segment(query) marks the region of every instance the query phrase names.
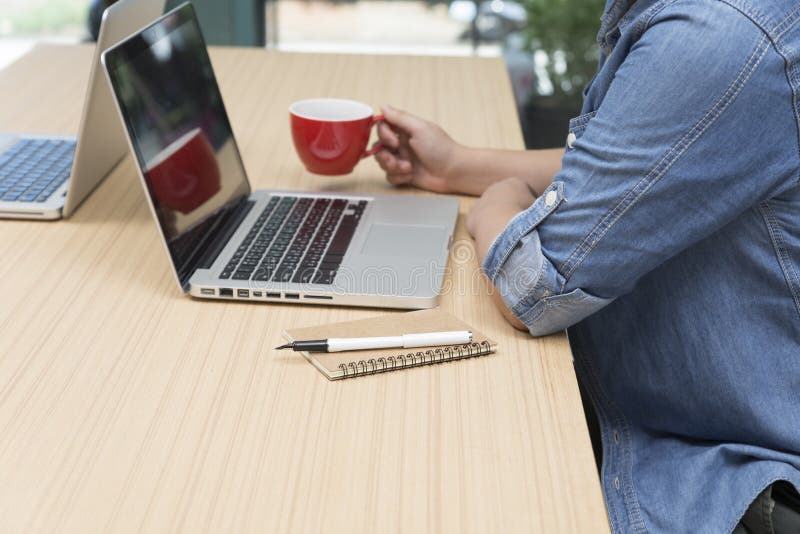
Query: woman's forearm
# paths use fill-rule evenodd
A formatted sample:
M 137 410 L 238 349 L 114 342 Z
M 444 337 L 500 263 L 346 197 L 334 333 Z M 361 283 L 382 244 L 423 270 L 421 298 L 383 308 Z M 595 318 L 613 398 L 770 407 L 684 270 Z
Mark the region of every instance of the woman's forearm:
M 561 160 L 565 149 L 547 149 L 523 151 L 518 150 L 487 149 L 462 147 L 458 152 L 458 156 L 449 181 L 455 193 L 480 196 L 489 186 L 498 181 L 512 176 L 523 179 L 538 196 L 549 186 L 553 178 L 561 170 Z

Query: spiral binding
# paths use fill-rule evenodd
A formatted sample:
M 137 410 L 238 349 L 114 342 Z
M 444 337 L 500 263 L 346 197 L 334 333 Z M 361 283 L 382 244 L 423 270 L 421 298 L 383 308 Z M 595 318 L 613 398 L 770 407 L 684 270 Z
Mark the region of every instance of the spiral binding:
M 339 369 L 343 374 L 342 378 L 350 378 L 395 370 L 404 368 L 436 363 L 443 363 L 472 357 L 485 355 L 491 353 L 491 346 L 488 340 L 469 344 L 443 347 L 393 356 L 374 358 L 339 364 Z

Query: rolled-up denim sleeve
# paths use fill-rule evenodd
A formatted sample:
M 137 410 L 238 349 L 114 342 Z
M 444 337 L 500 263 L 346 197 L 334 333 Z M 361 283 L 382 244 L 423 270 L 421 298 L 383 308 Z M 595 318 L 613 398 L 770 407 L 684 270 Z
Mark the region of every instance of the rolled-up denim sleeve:
M 482 267 L 513 314 L 522 321 L 533 335 L 544 335 L 567 328 L 634 289 L 651 270 L 663 268 L 669 260 L 727 225 L 740 214 L 796 183 L 798 146 L 792 92 L 786 80 L 785 62 L 760 29 L 734 9 L 721 2 L 705 9 L 685 10 L 679 2 L 655 13 L 616 71 L 598 109 L 573 121 L 570 144 L 552 184 L 527 210 L 517 215 L 493 242 Z
M 516 216 L 492 244 L 483 263 L 483 269 L 510 309 L 528 328 L 533 335 L 545 335 L 566 328 L 606 305 L 611 300 L 595 297 L 578 288 L 567 293 L 563 293 L 564 279 L 543 252 L 537 226 L 564 201 L 564 183 L 555 181 L 530 208 Z

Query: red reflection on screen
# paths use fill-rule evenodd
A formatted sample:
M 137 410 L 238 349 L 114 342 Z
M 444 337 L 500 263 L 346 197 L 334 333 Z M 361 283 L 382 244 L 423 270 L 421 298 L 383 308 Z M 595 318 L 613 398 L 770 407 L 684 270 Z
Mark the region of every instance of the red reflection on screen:
M 213 147 L 200 128 L 191 131 L 173 143 L 151 162 L 147 174 L 150 185 L 161 209 L 169 209 L 177 211 L 185 215 L 190 213 L 202 205 L 217 193 L 221 187 L 221 176 Z

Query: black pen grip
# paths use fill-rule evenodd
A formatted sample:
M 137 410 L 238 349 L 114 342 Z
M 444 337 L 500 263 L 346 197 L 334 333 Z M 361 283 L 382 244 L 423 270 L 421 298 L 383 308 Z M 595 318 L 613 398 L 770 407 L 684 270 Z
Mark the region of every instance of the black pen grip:
M 292 347 L 294 351 L 317 352 L 328 352 L 328 344 L 327 340 L 311 340 L 307 341 L 295 341 Z

